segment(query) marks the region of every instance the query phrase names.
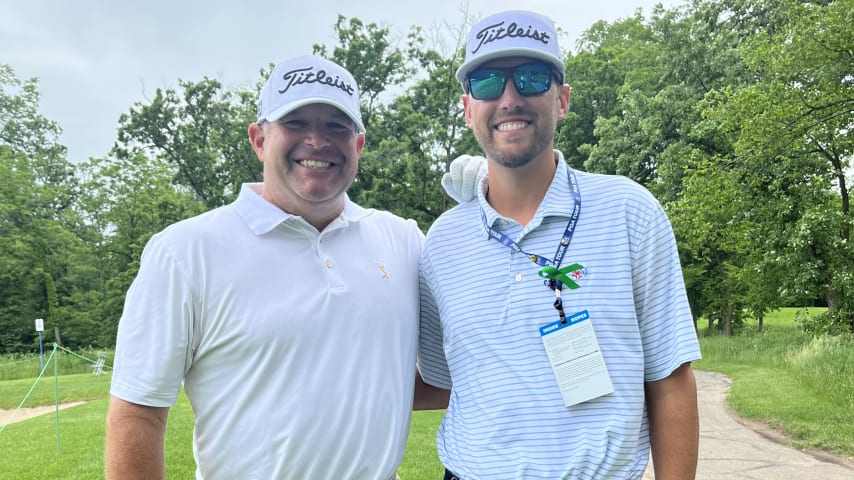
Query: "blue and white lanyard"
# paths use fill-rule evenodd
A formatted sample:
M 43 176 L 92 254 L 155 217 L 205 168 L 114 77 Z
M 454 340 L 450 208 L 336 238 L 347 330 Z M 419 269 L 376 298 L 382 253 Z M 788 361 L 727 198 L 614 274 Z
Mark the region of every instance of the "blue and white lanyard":
M 555 291 L 556 299 L 554 305 L 560 315 L 561 321 L 565 321 L 565 316 L 562 305 L 561 292 L 564 283 L 551 275 L 547 276 L 543 271 L 557 272 L 569 246 L 580 215 L 581 207 L 581 195 L 576 175 L 570 166 L 566 164 L 567 171 L 574 197 L 574 206 L 563 235 L 560 241 L 553 260 L 544 257 L 540 255 L 525 252 L 518 243 L 511 238 L 489 226 L 484 212 L 481 207 L 481 215 L 484 228 L 490 237 L 514 251 L 525 255 L 534 263 L 544 268 L 540 269 L 540 276 L 548 278 L 543 284 Z

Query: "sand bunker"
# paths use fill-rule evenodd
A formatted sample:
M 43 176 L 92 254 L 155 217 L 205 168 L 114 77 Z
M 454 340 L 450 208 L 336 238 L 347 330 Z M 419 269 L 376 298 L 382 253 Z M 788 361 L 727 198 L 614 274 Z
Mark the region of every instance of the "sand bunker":
M 53 413 L 57 410 L 55 405 L 46 405 L 48 406 L 30 407 L 24 407 L 17 411 L 14 417 L 10 419 L 10 417 L 15 410 L 13 409 L 0 409 L 0 425 L 15 423 L 45 414 Z M 59 405 L 59 409 L 63 409 L 81 404 L 86 402 L 70 402 Z

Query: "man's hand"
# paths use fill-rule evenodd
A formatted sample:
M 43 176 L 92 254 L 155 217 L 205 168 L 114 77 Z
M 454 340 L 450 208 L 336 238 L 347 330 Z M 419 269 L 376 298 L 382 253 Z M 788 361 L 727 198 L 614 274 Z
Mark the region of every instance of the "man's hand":
M 443 175 L 442 182 L 442 186 L 448 195 L 459 203 L 465 203 L 477 197 L 479 185 L 487 172 L 486 159 L 480 156 L 461 155 L 452 161 L 448 172 Z

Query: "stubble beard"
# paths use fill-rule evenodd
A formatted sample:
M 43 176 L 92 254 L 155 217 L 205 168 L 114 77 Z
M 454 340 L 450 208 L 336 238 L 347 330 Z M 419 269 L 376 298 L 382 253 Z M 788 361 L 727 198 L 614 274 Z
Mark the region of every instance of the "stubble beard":
M 555 126 L 541 125 L 536 121 L 531 122 L 535 129 L 534 135 L 528 146 L 521 151 L 510 152 L 505 150 L 498 146 L 495 137 L 496 131 L 491 127 L 485 132 L 479 133 L 475 131 L 476 140 L 488 158 L 500 165 L 507 168 L 519 168 L 528 165 L 548 148 L 554 137 L 550 132 L 554 132 Z

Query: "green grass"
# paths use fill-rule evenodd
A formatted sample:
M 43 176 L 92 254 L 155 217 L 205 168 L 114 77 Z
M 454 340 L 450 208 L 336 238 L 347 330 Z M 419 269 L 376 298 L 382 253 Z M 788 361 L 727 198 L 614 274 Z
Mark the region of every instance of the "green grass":
M 794 323 L 795 309 L 784 309 L 766 318 L 765 331 L 759 332 L 755 323 L 748 323 L 738 337 L 727 338 L 701 330 L 701 344 L 703 359 L 695 364 L 695 368 L 723 372 L 732 378 L 729 401 L 731 407 L 743 417 L 763 421 L 791 435 L 793 446 L 800 448 L 814 448 L 854 458 L 854 340 L 851 336 L 821 337 L 814 338 L 800 331 Z
M 404 459 L 398 471 L 402 480 L 434 480 L 442 478 L 444 474 L 444 468 L 438 458 L 435 445 L 435 439 L 437 430 L 444 414 L 444 410 L 438 411 L 421 411 L 413 412 L 409 436 Z
M 41 361 L 39 355 L 27 354 L 12 354 L 0 355 L 0 381 L 19 379 L 33 379 L 39 376 L 43 361 L 47 366 L 45 375 L 52 376 L 54 372 L 54 363 L 51 357 L 53 346 L 45 346 L 45 350 Z M 57 360 L 59 375 L 78 373 L 91 373 L 93 364 L 99 355 L 105 355 L 107 366 L 112 365 L 113 353 L 109 351 L 91 350 L 70 353 L 58 347 L 53 358 Z
M 59 386 L 62 402 L 96 399 L 82 405 L 59 410 L 59 445 L 57 454 L 57 420 L 54 412 L 7 426 L 0 433 L 0 452 L 4 452 L 4 460 L 0 464 L 0 479 L 34 480 L 52 478 L 87 480 L 103 478 L 103 450 L 105 434 L 104 427 L 108 403 L 109 375 L 97 377 L 87 374 L 60 377 Z M 404 461 L 398 472 L 404 480 L 434 480 L 443 474 L 443 468 L 437 457 L 435 447 L 435 434 L 444 411 L 413 412 L 413 420 Z M 167 479 L 193 479 L 195 466 L 192 453 L 193 412 L 183 391 L 179 396 L 178 404 L 170 410 L 165 443 Z M 17 395 L 23 387 L 29 388 L 30 379 L 0 382 L 0 408 L 15 408 L 20 401 Z M 26 406 L 53 404 L 54 380 L 46 377 L 39 382 Z M 0 418 L 0 426 L 6 422 L 6 418 Z M 7 459 L 5 452 L 13 452 Z
M 42 378 L 36 382 L 35 379 L 20 379 L 0 382 L 0 409 L 15 409 L 25 397 L 27 399 L 22 407 L 29 407 L 56 404 L 56 392 L 58 391 L 60 403 L 101 399 L 106 398 L 109 394 L 109 375 L 95 376 L 89 373 L 85 374 L 63 375 L 55 378 L 51 376 Z
M 765 332 L 759 332 L 749 321 L 739 337 L 727 338 L 701 330 L 701 346 L 704 358 L 695 368 L 723 372 L 733 379 L 729 402 L 740 415 L 765 421 L 786 431 L 795 437 L 795 446 L 816 448 L 854 458 L 854 340 L 850 337 L 813 339 L 799 331 L 794 322 L 795 309 L 785 309 L 767 317 Z M 85 404 L 60 411 L 60 453 L 56 454 L 56 417 L 51 414 L 8 425 L 0 434 L 0 452 L 4 453 L 0 466 L 0 477 L 24 480 L 55 478 L 87 480 L 102 478 L 104 429 L 110 375 L 94 377 L 88 364 L 77 366 L 71 355 L 59 355 L 61 368 L 73 373 L 59 376 L 60 401 L 91 400 Z M 404 480 L 433 480 L 440 478 L 443 471 L 435 452 L 435 436 L 443 411 L 414 412 L 405 458 L 398 472 Z M 170 411 L 166 440 L 167 478 L 193 479 L 194 466 L 191 443 L 193 416 L 186 397 L 181 393 L 178 405 Z M 0 408 L 15 408 L 32 385 L 34 378 L 0 381 Z M 25 406 L 54 404 L 53 365 L 33 390 Z M 4 369 L 5 358 L 0 357 L 0 376 Z M 7 420 L 0 417 L 0 426 Z M 39 359 L 35 356 L 36 371 Z
M 8 425 L 0 434 L 0 451 L 4 452 L 3 460 L 0 464 L 0 479 L 34 480 L 46 478 L 87 480 L 103 478 L 103 458 L 105 431 L 105 419 L 109 400 L 103 394 L 101 399 L 65 409 L 59 411 L 58 430 L 56 415 L 52 413 Z M 165 447 L 168 479 L 193 479 L 195 466 L 192 454 L 192 440 L 193 414 L 186 396 L 182 394 L 177 405 L 170 410 Z

